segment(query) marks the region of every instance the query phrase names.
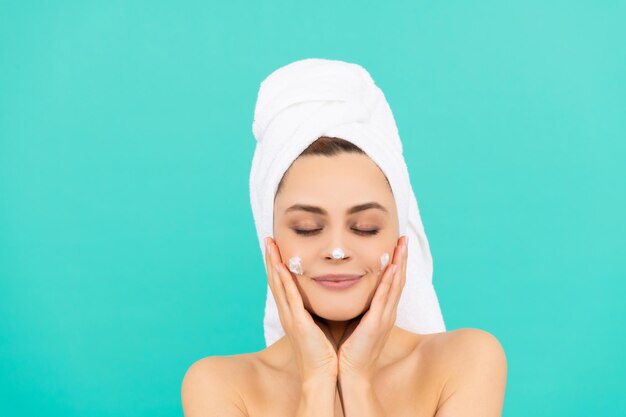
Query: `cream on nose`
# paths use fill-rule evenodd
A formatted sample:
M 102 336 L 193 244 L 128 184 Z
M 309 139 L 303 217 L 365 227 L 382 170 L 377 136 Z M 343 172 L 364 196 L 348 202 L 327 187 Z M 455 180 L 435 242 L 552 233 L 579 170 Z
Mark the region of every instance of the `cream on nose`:
M 334 248 L 331 255 L 333 259 L 342 259 L 346 256 L 345 255 L 344 251 L 340 248 Z

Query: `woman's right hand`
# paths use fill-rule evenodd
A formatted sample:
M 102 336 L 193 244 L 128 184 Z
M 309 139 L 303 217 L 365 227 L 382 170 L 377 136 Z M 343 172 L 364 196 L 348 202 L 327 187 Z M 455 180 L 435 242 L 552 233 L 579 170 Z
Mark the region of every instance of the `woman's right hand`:
M 281 324 L 293 348 L 302 382 L 319 379 L 330 378 L 338 379 L 338 366 L 337 347 L 327 327 L 320 322 L 315 321 L 311 315 L 304 307 L 302 298 L 290 272 L 282 262 L 278 247 L 272 238 L 268 237 L 265 240 L 265 259 L 268 282 L 276 303 Z

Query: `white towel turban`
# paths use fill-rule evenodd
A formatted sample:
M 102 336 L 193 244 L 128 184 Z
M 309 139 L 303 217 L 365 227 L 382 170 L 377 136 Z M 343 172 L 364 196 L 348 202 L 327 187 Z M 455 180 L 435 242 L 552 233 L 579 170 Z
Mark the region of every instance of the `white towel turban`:
M 368 72 L 359 65 L 336 60 L 310 58 L 293 62 L 274 71 L 261 83 L 256 104 L 252 129 L 257 142 L 250 174 L 250 199 L 261 251 L 264 256 L 264 237 L 273 236 L 273 218 L 274 198 L 278 184 L 291 163 L 313 142 L 321 136 L 338 137 L 351 142 L 359 147 L 374 161 L 387 177 L 396 201 L 400 237 L 405 234 L 410 238 L 406 282 L 398 305 L 396 325 L 411 332 L 423 334 L 446 331 L 437 296 L 432 284 L 432 258 L 403 154 L 403 149 L 393 115 L 382 91 L 375 84 Z M 264 322 L 264 334 L 267 347 L 286 334 L 280 323 L 276 303 L 268 284 Z

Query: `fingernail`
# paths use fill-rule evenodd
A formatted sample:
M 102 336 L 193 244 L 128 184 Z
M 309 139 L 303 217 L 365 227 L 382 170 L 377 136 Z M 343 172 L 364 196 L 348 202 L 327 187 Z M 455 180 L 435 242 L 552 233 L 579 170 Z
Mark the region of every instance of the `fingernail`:
M 396 266 L 395 264 L 391 266 L 391 274 L 394 275 L 397 269 L 397 264 Z
M 277 272 L 280 273 L 280 268 L 278 264 L 274 264 L 274 267 Z

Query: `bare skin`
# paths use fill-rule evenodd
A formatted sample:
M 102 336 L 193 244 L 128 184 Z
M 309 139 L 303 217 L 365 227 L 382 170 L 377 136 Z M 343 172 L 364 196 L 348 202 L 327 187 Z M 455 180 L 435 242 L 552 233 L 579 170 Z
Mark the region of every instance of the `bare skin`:
M 476 329 L 463 329 L 433 334 L 416 334 L 394 326 L 397 304 L 406 276 L 406 238 L 398 236 L 398 221 L 395 200 L 383 173 L 367 156 L 359 154 L 341 154 L 332 157 L 308 156 L 297 159 L 288 171 L 274 203 L 274 237 L 266 254 L 266 265 L 283 265 L 277 270 L 268 269 L 268 278 L 287 335 L 262 351 L 239 355 L 205 358 L 194 363 L 187 372 L 182 385 L 183 408 L 187 417 L 230 416 L 295 416 L 302 393 L 303 381 L 317 380 L 320 373 L 342 381 L 335 391 L 334 416 L 365 416 L 362 411 L 354 412 L 362 401 L 366 406 L 367 416 L 500 416 L 506 377 L 506 363 L 501 346 L 489 333 Z M 358 284 L 346 290 L 330 290 L 321 286 L 313 278 L 328 273 L 345 273 L 362 275 Z M 286 260 L 295 254 L 302 258 L 304 275 L 296 275 L 285 269 Z M 313 327 L 317 340 L 306 345 L 302 341 L 311 339 L 311 326 L 306 334 L 296 334 L 306 323 Z M 385 252 L 392 254 L 391 263 L 384 270 L 380 269 L 380 255 Z M 329 255 L 335 247 L 342 247 L 347 255 L 339 261 Z M 381 208 L 372 207 L 350 213 L 348 209 L 370 202 L 376 202 Z M 372 389 L 358 393 L 351 387 L 369 385 Z M 287 210 L 295 205 L 306 205 L 310 208 Z M 321 214 L 309 207 L 322 208 Z M 296 231 L 315 231 L 305 235 Z M 377 230 L 373 235 L 363 232 Z
M 416 335 L 396 327 L 393 334 L 389 339 L 389 345 L 380 361 L 380 367 L 373 381 L 376 394 L 388 415 L 401 416 L 434 416 L 444 383 L 444 373 L 438 371 L 429 357 L 428 349 L 419 345 L 435 335 Z M 233 369 L 239 368 L 237 385 L 241 390 L 249 416 L 294 416 L 300 393 L 300 377 L 293 358 L 288 340 L 283 338 L 261 352 L 240 356 L 231 356 Z M 344 416 L 340 403 L 338 390 L 336 390 L 334 416 Z M 276 393 L 281 393 L 278 401 Z

